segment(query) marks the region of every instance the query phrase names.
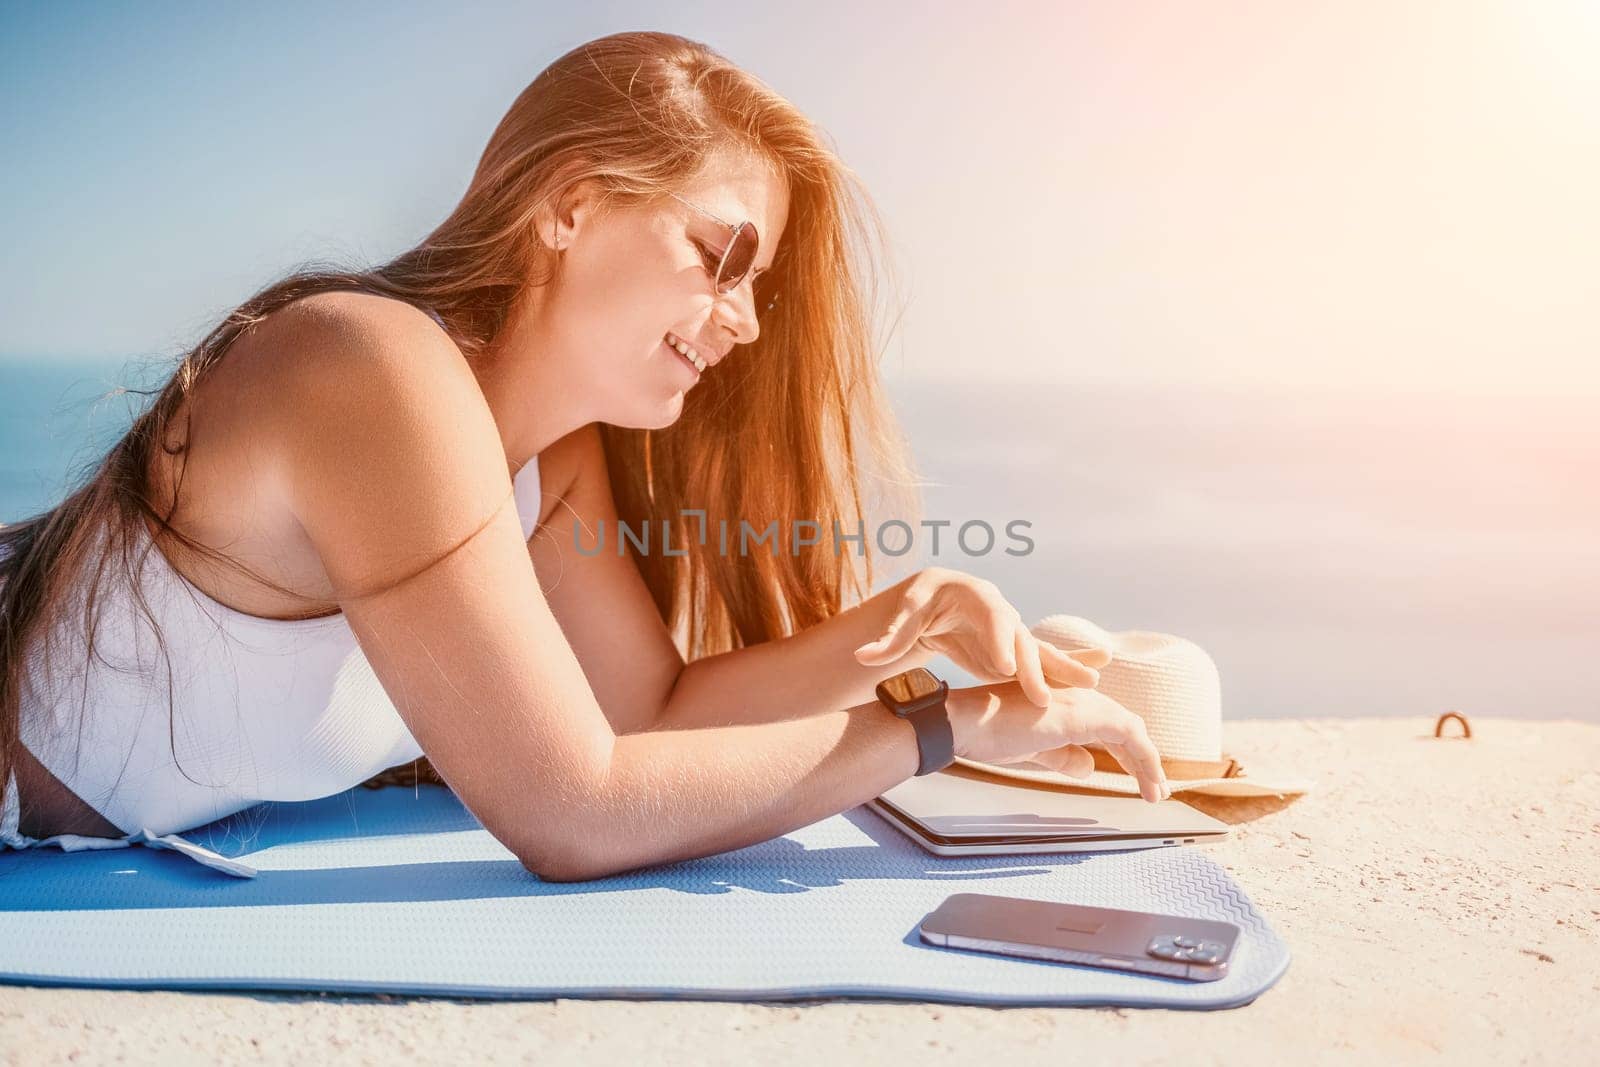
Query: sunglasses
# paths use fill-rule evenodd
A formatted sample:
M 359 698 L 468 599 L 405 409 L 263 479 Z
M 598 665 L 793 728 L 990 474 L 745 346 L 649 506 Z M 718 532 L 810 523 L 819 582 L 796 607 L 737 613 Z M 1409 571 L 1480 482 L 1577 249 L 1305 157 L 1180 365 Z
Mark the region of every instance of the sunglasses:
M 669 193 L 672 197 L 731 230 L 732 237 L 721 255 L 713 275 L 715 291 L 722 296 L 736 289 L 743 281 L 752 268 L 759 250 L 759 236 L 754 224 L 748 221 L 732 224 L 705 208 L 676 194 Z M 757 278 L 752 287 L 760 315 L 772 311 L 778 301 L 777 291 L 755 293 L 755 287 L 770 288 L 762 285 L 762 279 Z

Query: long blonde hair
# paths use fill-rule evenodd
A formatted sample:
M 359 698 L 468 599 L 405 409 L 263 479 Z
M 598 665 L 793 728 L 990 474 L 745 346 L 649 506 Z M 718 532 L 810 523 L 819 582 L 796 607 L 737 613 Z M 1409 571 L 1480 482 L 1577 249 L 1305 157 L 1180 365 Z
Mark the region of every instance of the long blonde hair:
M 519 95 L 489 140 L 469 187 L 451 214 L 415 248 L 369 270 L 298 270 L 238 306 L 190 352 L 84 483 L 55 506 L 0 531 L 0 792 L 17 752 L 25 650 L 52 671 L 54 621 L 84 575 L 81 648 L 93 653 L 97 601 L 109 566 L 118 561 L 142 612 L 155 621 L 135 582 L 138 526 L 147 519 L 190 550 L 283 589 L 178 530 L 154 506 L 147 483 L 154 447 L 182 455 L 188 442 L 167 443 L 182 404 L 238 337 L 290 302 L 318 292 L 362 288 L 434 309 L 468 360 L 483 356 L 524 287 L 549 280 L 556 258 L 533 234 L 533 217 L 575 183 L 589 178 L 622 203 L 672 192 L 715 151 L 734 146 L 772 164 L 788 183 L 791 207 L 781 253 L 768 274 L 782 295 L 754 343 L 687 394 L 681 418 L 662 431 L 601 426 L 618 518 L 633 529 L 671 527 L 676 554 L 632 552 L 661 614 L 691 659 L 793 633 L 832 615 L 872 587 L 872 533 L 835 551 L 834 525 L 853 536 L 866 520 L 862 471 L 870 470 L 898 516 L 915 512 L 911 461 L 879 385 L 873 323 L 884 228 L 861 184 L 793 104 L 704 44 L 666 33 L 629 32 L 596 39 L 555 60 Z M 804 552 L 724 553 L 684 509 L 704 509 L 708 523 L 777 520 L 785 537 L 794 520 L 817 522 L 823 543 Z

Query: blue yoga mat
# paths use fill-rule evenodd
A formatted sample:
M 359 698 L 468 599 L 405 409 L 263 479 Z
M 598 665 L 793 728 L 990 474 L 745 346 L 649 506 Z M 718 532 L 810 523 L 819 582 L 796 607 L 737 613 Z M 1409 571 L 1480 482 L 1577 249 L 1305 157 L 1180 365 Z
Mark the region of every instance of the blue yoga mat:
M 1190 846 L 1073 855 L 945 858 L 925 853 L 864 806 L 747 848 L 587 882 L 547 884 L 525 870 L 446 788 L 426 786 L 352 790 L 313 802 L 263 804 L 185 834 L 185 839 L 254 867 L 255 877 L 233 877 L 172 851 L 139 846 L 67 853 L 50 847 L 0 852 L 0 981 L 128 988 L 300 990 L 516 998 L 663 998 L 757 1000 L 862 997 L 989 1005 L 1094 1005 L 1218 1008 L 1248 1004 L 1286 972 L 1289 950 L 1222 867 Z M 1234 921 L 1244 931 L 1228 977 L 1208 984 L 925 945 L 916 931 L 921 919 L 955 892 L 981 892 Z

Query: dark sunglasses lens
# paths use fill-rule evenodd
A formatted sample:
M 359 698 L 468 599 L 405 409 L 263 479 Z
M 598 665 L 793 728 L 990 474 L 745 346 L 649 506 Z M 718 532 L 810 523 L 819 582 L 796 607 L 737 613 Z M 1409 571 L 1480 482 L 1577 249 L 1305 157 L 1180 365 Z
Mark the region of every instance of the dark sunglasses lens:
M 758 253 L 759 241 L 755 227 L 748 221 L 738 226 L 725 256 L 718 276 L 717 289 L 719 293 L 726 293 L 741 283 L 753 264 Z

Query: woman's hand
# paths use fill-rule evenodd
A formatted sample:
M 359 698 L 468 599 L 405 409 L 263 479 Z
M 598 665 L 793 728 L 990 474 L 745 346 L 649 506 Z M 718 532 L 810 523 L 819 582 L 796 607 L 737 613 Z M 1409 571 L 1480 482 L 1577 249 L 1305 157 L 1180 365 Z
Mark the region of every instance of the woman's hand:
M 1042 713 L 1025 701 L 1016 682 L 951 689 L 946 704 L 952 726 L 956 756 L 1001 765 L 1032 761 L 1073 777 L 1085 777 L 1094 769 L 1094 757 L 1083 745 L 1093 743 L 1105 748 L 1138 783 L 1142 797 L 1156 803 L 1172 795 L 1156 748 L 1149 736 L 1143 718 L 1094 689 L 1065 687 L 1051 689 L 1051 704 Z
M 1034 637 L 1016 610 L 990 581 L 947 568 L 930 567 L 917 574 L 905 587 L 901 605 L 881 636 L 855 650 L 855 658 L 864 665 L 890 664 L 916 646 L 947 656 L 959 667 L 985 682 L 1015 679 L 1033 705 L 1046 709 L 1051 703 L 1050 685 L 1092 687 L 1099 682 L 1098 670 L 1112 658 L 1108 650 L 1097 648 L 1065 651 Z

